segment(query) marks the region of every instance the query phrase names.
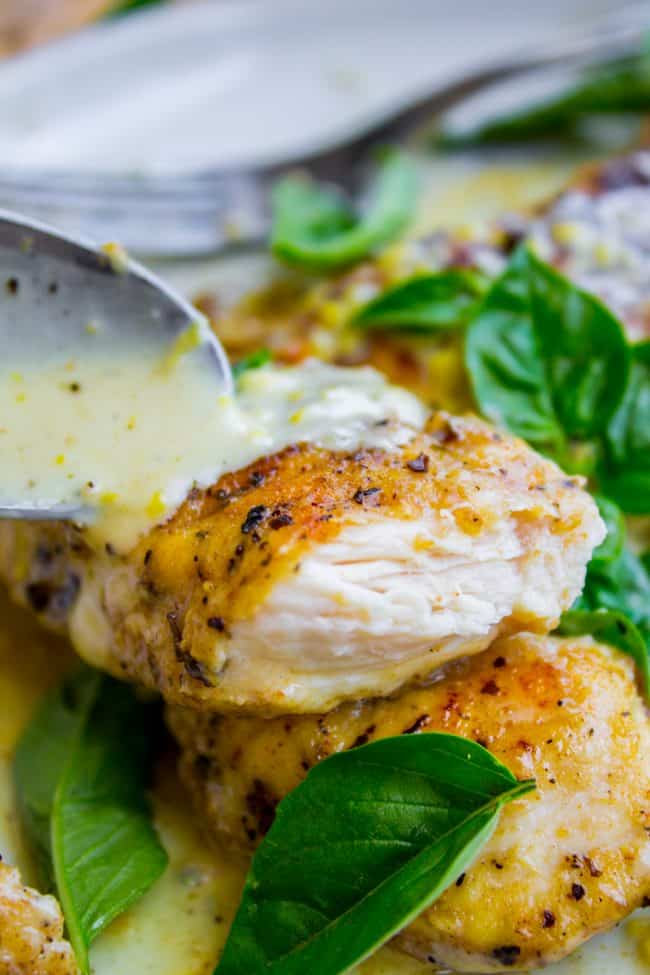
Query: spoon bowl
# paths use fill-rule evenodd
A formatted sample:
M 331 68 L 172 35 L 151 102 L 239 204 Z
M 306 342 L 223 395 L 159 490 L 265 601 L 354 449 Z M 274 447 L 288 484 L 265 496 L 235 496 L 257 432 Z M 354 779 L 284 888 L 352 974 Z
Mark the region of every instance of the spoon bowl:
M 149 357 L 153 366 L 185 331 L 194 327 L 196 354 L 205 358 L 214 374 L 215 389 L 231 393 L 233 386 L 231 370 L 223 348 L 206 321 L 194 307 L 116 245 L 97 248 L 56 231 L 40 223 L 0 209 L 0 347 L 2 351 L 0 367 L 6 375 L 40 363 L 74 357 L 89 334 L 93 334 L 93 356 L 109 356 L 119 342 L 122 353 Z M 7 497 L 0 484 L 0 518 L 74 518 L 83 514 L 82 509 L 70 504 L 67 499 L 47 497 L 26 503 L 24 498 Z

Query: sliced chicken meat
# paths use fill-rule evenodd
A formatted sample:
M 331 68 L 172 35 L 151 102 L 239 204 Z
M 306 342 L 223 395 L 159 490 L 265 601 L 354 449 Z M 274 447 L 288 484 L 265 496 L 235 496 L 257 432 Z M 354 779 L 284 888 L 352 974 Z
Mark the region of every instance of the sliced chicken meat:
M 78 970 L 70 944 L 63 936 L 64 920 L 58 903 L 53 896 L 44 896 L 23 884 L 17 869 L 0 862 L 0 975 L 77 975 Z
M 522 779 L 536 778 L 538 790 L 504 808 L 496 831 L 470 869 L 434 905 L 419 916 L 397 939 L 399 947 L 443 969 L 469 973 L 528 970 L 559 960 L 595 934 L 619 922 L 633 909 L 650 903 L 650 726 L 629 658 L 588 638 L 572 639 L 522 634 L 502 638 L 482 654 L 449 664 L 434 683 L 402 692 L 401 696 L 346 705 L 326 714 L 268 720 L 203 714 L 177 707 L 168 708 L 169 724 L 182 746 L 181 773 L 193 797 L 202 826 L 217 841 L 251 850 L 271 825 L 277 803 L 304 778 L 310 768 L 333 753 L 392 735 L 446 731 L 480 742 Z
M 479 420 L 438 413 L 400 446 L 343 453 L 299 444 L 223 478 L 209 491 L 195 491 L 170 521 L 152 531 L 125 557 L 89 549 L 81 531 L 67 524 L 0 524 L 0 569 L 18 599 L 31 605 L 44 620 L 69 630 L 76 649 L 91 663 L 160 691 L 167 699 L 209 710 L 229 708 L 268 713 L 323 710 L 360 696 L 390 694 L 408 681 L 423 678 L 450 659 L 481 651 L 502 632 L 550 630 L 582 589 L 586 563 L 604 531 L 596 506 L 580 484 L 514 437 L 505 436 Z

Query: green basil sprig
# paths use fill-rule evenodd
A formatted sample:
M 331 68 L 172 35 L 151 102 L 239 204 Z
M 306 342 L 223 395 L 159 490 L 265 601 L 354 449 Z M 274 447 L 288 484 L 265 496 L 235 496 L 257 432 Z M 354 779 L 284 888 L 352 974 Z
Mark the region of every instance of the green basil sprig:
M 581 121 L 592 115 L 635 113 L 645 112 L 650 106 L 650 49 L 647 44 L 639 54 L 595 65 L 584 71 L 577 83 L 556 96 L 528 105 L 521 109 L 498 116 L 464 132 L 455 132 L 449 129 L 443 131 L 438 140 L 440 147 L 452 149 L 478 145 L 526 141 L 534 138 L 566 136 L 575 133 Z
M 45 699 L 19 741 L 14 761 L 14 777 L 21 815 L 28 837 L 37 853 L 44 885 L 55 890 L 62 904 L 67 931 L 83 975 L 90 971 L 88 953 L 91 943 L 112 920 L 138 900 L 163 873 L 168 860 L 151 822 L 144 784 L 150 741 L 150 711 L 125 685 L 84 667 Z
M 607 428 L 605 457 L 600 470 L 600 482 L 602 490 L 611 497 L 628 513 L 643 514 L 650 513 L 650 341 L 632 345 L 632 367 L 629 381 L 625 395 L 619 407 L 611 419 Z
M 416 199 L 416 177 L 414 165 L 402 152 L 388 151 L 379 163 L 368 208 L 361 216 L 354 213 L 338 191 L 331 187 L 317 184 L 299 176 L 287 176 L 275 186 L 272 197 L 272 218 L 271 249 L 278 258 L 308 270 L 330 271 L 362 259 L 399 235 L 412 216 Z
M 647 645 L 650 649 L 650 577 L 642 560 L 626 546 L 618 558 L 606 563 L 589 563 L 584 591 L 573 608 L 593 610 L 603 608 L 624 613 L 637 626 Z
M 351 324 L 364 328 L 401 329 L 423 333 L 459 327 L 466 324 L 475 314 L 479 302 L 487 287 L 487 279 L 479 271 L 454 268 L 427 274 L 418 274 L 389 288 L 359 309 L 352 317 Z
M 597 438 L 611 419 L 626 392 L 631 355 L 619 320 L 594 296 L 577 287 L 523 246 L 516 251 L 502 275 L 494 282 L 467 331 L 465 360 L 476 399 L 482 413 L 570 467 L 570 441 Z
M 616 503 L 606 497 L 596 495 L 594 499 L 597 503 L 600 515 L 606 527 L 606 537 L 593 552 L 589 565 L 592 572 L 618 559 L 621 555 L 625 546 L 626 534 L 625 519 L 621 510 Z
M 461 737 L 435 733 L 385 739 L 333 756 L 313 768 L 302 783 L 280 803 L 274 823 L 255 856 L 217 973 L 227 975 L 340 975 L 374 951 L 430 904 L 467 869 L 494 830 L 501 806 L 533 790 L 533 781 L 518 782 L 511 772 L 480 746 Z
M 608 499 L 597 498 L 599 508 L 608 528 L 608 533 L 604 541 L 595 551 L 587 569 L 585 585 L 582 592 L 568 613 L 563 614 L 559 632 L 569 634 L 587 633 L 628 653 L 635 661 L 647 695 L 650 697 L 650 568 L 625 545 L 625 523 L 619 508 Z

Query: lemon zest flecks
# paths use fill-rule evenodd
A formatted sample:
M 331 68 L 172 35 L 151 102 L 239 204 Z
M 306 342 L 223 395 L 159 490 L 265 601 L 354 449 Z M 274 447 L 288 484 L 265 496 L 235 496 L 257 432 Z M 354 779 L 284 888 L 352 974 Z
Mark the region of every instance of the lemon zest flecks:
M 161 492 L 156 490 L 152 495 L 147 506 L 146 511 L 147 516 L 153 519 L 159 519 L 164 515 L 167 509 L 166 503 Z

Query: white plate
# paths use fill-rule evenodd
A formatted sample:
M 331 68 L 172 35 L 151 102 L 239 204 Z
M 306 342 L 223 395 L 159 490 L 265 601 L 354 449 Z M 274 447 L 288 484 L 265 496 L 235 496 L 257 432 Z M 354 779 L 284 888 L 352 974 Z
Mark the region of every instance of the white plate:
M 510 0 L 296 0 L 223 0 L 157 8 L 112 21 L 0 65 L 0 166 L 145 171 L 184 170 L 219 164 L 276 159 L 319 144 L 332 136 L 354 131 L 365 121 L 489 60 L 495 61 L 565 39 L 570 31 L 591 26 L 600 17 L 618 18 L 618 5 L 608 0 L 547 0 L 542 5 Z

